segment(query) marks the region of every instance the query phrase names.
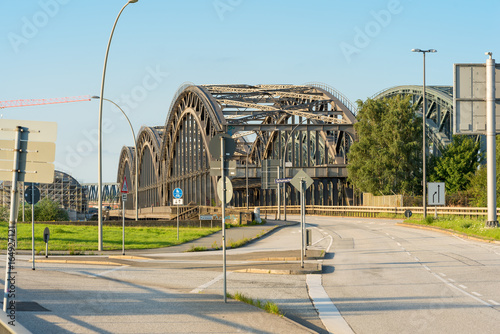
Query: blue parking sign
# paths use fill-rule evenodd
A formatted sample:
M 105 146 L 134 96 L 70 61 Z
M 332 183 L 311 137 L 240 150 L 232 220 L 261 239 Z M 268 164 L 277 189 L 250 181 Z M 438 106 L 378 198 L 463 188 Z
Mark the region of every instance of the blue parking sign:
M 173 191 L 173 197 L 177 199 L 182 198 L 183 194 L 182 189 L 180 188 L 175 188 Z

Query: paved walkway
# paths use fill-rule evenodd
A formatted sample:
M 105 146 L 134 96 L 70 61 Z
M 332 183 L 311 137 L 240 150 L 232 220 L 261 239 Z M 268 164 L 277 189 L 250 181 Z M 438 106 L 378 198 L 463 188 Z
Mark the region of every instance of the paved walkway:
M 24 300 L 37 301 L 49 299 L 50 313 L 30 313 L 29 307 L 41 307 L 37 304 L 21 303 L 18 320 L 33 332 L 69 333 L 141 333 L 147 328 L 147 333 L 186 332 L 193 333 L 200 332 L 309 333 L 314 332 L 286 318 L 268 314 L 252 306 L 231 300 L 226 304 L 220 302 L 220 296 L 211 294 L 196 294 L 195 299 L 192 294 L 179 293 L 162 287 L 149 287 L 128 283 L 130 291 L 123 297 L 123 280 L 108 279 L 104 276 L 91 274 L 84 277 L 65 274 L 55 270 L 41 270 L 31 271 L 28 263 L 19 269 L 21 278 L 19 287 Z M 213 267 L 220 267 L 220 251 L 208 251 L 197 253 L 185 252 L 195 247 L 211 248 L 216 244 L 220 247 L 221 231 L 206 237 L 180 245 L 166 248 L 143 250 L 127 250 L 125 256 L 121 256 L 121 251 L 104 251 L 100 256 L 51 256 L 47 259 L 38 256 L 36 262 L 54 266 L 74 266 L 83 265 L 84 270 L 101 267 L 111 272 L 120 268 L 139 267 L 143 266 L 150 271 L 156 263 L 147 259 L 166 260 L 170 263 L 167 270 L 163 262 L 160 272 L 184 269 L 186 261 L 192 261 L 189 267 L 194 275 L 200 275 L 200 270 L 213 271 Z M 304 268 L 300 267 L 300 254 L 299 250 L 246 252 L 241 251 L 228 255 L 228 271 L 250 273 L 296 274 L 321 273 L 321 265 L 316 261 L 306 261 Z M 281 228 L 298 224 L 293 222 L 269 221 L 264 225 L 245 226 L 226 229 L 227 244 L 243 239 L 254 239 L 274 233 Z M 323 257 L 323 251 L 316 249 L 310 249 L 307 254 L 307 260 Z M 93 326 L 88 320 L 89 316 L 98 322 Z M 142 299 L 152 298 L 150 303 Z M 83 310 L 75 313 L 75 308 Z M 204 262 L 198 261 L 201 255 Z M 178 257 L 180 265 L 175 263 Z M 95 281 L 96 277 L 104 280 Z M 142 295 L 147 289 L 147 296 Z M 105 284 L 95 284 L 101 281 Z M 159 307 L 164 311 L 158 312 Z M 174 318 L 168 317 L 175 314 Z

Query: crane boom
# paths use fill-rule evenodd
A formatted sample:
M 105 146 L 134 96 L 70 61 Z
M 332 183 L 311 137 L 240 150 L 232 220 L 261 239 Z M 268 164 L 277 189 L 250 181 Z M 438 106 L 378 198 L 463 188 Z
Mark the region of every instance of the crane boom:
M 14 107 L 34 106 L 37 105 L 55 104 L 64 103 L 75 102 L 90 101 L 91 99 L 89 95 L 84 96 L 66 97 L 60 98 L 38 99 L 25 99 L 5 101 L 0 101 L 0 109 Z

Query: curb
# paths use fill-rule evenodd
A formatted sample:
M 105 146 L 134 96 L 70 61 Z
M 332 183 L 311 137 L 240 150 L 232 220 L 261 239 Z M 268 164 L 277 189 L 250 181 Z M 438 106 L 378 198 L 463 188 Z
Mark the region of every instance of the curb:
M 52 260 L 36 259 L 35 262 L 38 263 L 50 263 L 71 264 L 77 264 L 98 265 L 109 265 L 122 266 L 125 264 L 115 262 L 105 261 L 87 261 L 67 260 Z M 32 262 L 31 258 L 28 262 Z
M 500 241 L 489 239 L 484 239 L 480 237 L 475 236 L 471 236 L 455 231 L 438 227 L 421 225 L 408 223 L 397 223 L 394 225 L 399 226 L 419 229 L 430 230 L 439 232 L 450 235 L 462 237 L 461 238 L 487 243 L 500 244 Z
M 250 268 L 235 270 L 232 272 L 246 273 L 265 274 L 288 275 L 296 275 L 313 274 L 317 274 L 322 272 L 322 264 L 317 264 L 317 268 L 315 269 L 302 269 L 296 270 L 292 269 L 288 270 L 284 269 L 268 269 Z

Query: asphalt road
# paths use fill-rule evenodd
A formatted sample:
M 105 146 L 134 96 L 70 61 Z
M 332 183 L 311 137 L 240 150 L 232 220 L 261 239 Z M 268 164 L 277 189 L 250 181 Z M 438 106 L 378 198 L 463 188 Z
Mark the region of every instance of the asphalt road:
M 244 247 L 228 251 L 227 291 L 232 294 L 240 293 L 252 298 L 276 303 L 287 316 L 283 317 L 267 314 L 254 307 L 231 300 L 225 305 L 222 298 L 221 251 L 185 253 L 178 249 L 130 252 L 133 258 L 112 259 L 106 256 L 77 257 L 82 263 L 38 263 L 36 271 L 32 271 L 28 256 L 18 256 L 16 283 L 19 305 L 17 320 L 35 333 L 312 333 L 497 333 L 497 325 L 500 320 L 500 246 L 469 240 L 438 232 L 397 226 L 395 220 L 323 217 L 307 217 L 307 223 L 313 230 L 313 249 L 328 250 L 325 258 L 307 258 L 306 267 L 323 263 L 323 271 L 315 274 L 284 275 L 241 272 L 241 268 L 299 268 L 300 231 L 298 225 L 284 227 Z M 235 240 L 243 235 L 260 233 L 257 228 L 243 230 L 231 229 Z M 85 260 L 104 261 L 99 265 L 93 264 Z M 197 242 L 212 244 L 212 239 Z
M 333 243 L 323 267 L 323 286 L 343 317 L 355 333 L 497 333 L 500 320 L 500 246 L 476 241 L 465 240 L 459 237 L 434 231 L 397 226 L 394 220 L 318 217 L 308 217 L 307 221 L 317 227 L 320 232 L 333 238 Z

